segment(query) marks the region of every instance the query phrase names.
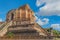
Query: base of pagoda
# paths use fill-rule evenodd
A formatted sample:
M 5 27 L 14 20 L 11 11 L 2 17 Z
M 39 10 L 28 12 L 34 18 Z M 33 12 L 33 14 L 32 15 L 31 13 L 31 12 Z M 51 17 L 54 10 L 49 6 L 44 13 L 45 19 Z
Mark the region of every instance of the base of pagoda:
M 32 34 L 28 33 L 25 34 L 23 33 L 19 34 L 14 34 L 14 35 L 10 37 L 7 35 L 6 34 L 3 38 L 2 36 L 1 39 L 53 39 L 53 37 L 49 36 L 51 37 L 47 36 L 38 35 L 38 33 L 30 33 Z
M 12 37 L 4 36 L 5 37 L 0 37 L 0 39 L 53 39 L 53 37 L 43 36 L 39 35 L 41 36 L 24 36 L 16 35 Z

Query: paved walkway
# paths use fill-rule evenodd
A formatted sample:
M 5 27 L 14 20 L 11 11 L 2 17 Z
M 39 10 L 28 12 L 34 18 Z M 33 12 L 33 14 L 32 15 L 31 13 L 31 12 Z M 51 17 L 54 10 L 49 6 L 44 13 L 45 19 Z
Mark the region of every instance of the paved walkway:
M 54 40 L 52 39 L 0 39 L 1 40 Z

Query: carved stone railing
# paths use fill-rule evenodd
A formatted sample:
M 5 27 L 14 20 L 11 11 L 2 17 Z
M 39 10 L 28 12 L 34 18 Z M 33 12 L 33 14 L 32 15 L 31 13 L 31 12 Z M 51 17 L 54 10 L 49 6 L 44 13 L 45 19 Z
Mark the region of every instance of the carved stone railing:
M 0 23 L 0 28 L 7 23 L 5 22 L 1 24 Z
M 0 37 L 4 36 L 5 35 L 7 31 L 9 26 L 12 25 L 12 21 L 8 23 L 0 30 Z
M 47 31 L 42 28 L 39 24 L 35 23 L 35 25 L 34 29 L 38 30 L 36 31 L 41 33 L 38 34 L 45 36 L 49 36 L 48 35 Z

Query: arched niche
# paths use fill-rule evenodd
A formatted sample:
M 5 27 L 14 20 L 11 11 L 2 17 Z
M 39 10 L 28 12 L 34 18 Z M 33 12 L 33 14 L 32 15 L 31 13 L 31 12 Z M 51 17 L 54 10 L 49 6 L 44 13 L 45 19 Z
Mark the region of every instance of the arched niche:
M 12 12 L 11 17 L 10 21 L 11 20 L 15 19 L 14 18 L 14 14 Z
M 9 11 L 6 17 L 6 21 L 8 22 L 14 20 L 15 12 L 15 10 L 10 10 L 12 11 Z

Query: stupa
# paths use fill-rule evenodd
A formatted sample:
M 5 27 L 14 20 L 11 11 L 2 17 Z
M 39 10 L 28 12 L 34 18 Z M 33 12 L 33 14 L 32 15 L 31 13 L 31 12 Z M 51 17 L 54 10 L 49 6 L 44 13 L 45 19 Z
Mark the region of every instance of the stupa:
M 1 31 L 0 29 L 0 36 L 4 36 L 6 33 L 11 32 L 15 34 L 16 37 L 17 35 L 21 37 L 21 38 L 25 38 L 23 37 L 28 38 L 37 38 L 42 35 L 43 36 L 48 36 L 47 30 L 46 32 L 40 25 L 35 22 L 36 18 L 35 19 L 34 13 L 31 9 L 27 3 L 26 5 L 24 5 L 16 9 L 11 10 L 7 13 L 6 20 L 6 21 L 2 26 L 4 25 L 4 27 L 2 27 Z

